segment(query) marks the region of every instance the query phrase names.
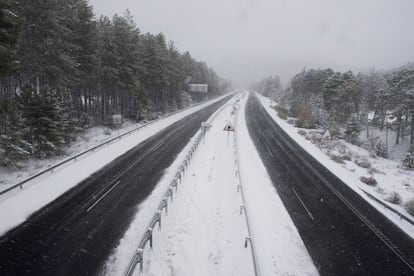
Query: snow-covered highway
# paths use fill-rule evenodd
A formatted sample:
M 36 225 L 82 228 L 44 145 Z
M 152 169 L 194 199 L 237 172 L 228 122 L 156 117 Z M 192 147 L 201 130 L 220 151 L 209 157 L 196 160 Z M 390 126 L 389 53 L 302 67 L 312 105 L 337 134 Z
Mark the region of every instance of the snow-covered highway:
M 413 275 L 414 244 L 412 239 L 297 145 L 274 121 L 253 94 L 240 93 L 235 98 L 227 97 L 180 120 L 147 139 L 37 212 L 22 224 L 0 238 L 0 275 L 122 275 L 131 257 L 137 248 L 137 242 L 145 230 L 167 187 L 198 131 L 201 123 L 210 118 L 212 125 L 195 154 L 168 208 L 168 214 L 163 216 L 161 229 L 152 229 L 154 248 L 144 247 L 143 273 L 136 270 L 134 275 L 181 275 L 185 276 L 234 275 Z M 222 131 L 229 124 L 236 127 L 236 132 Z M 254 258 L 249 243 L 244 247 L 247 236 L 254 245 Z M 238 190 L 239 180 L 242 184 L 244 203 Z M 249 221 L 250 235 L 248 229 L 246 217 Z M 233 151 L 237 144 L 238 154 Z

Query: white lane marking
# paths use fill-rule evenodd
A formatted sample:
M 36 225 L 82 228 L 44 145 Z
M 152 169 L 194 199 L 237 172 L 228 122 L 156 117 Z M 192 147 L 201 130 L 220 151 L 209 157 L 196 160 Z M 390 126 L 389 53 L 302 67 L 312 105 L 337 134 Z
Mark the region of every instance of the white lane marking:
M 271 156 L 273 158 L 274 157 L 270 149 L 266 143 L 265 145 L 266 147 L 268 152 Z
M 156 150 L 165 143 L 163 142 L 165 141 L 160 141 L 160 142 L 156 144 L 149 149 L 141 156 L 136 160 L 121 173 L 117 176 L 115 180 L 111 181 L 113 182 L 120 178 L 122 176 L 131 168 L 135 165 L 150 153 Z M 87 209 L 87 213 L 88 212 L 93 208 L 110 192 L 118 185 L 120 181 L 118 180 L 115 185 L 110 188 L 107 192 L 96 201 L 95 201 L 93 205 Z
M 162 146 L 164 142 L 162 141 L 160 142 L 156 145 L 155 146 L 151 151 L 152 152 L 156 151 L 158 148 Z
M 131 168 L 144 158 L 150 153 L 155 151 L 156 150 L 162 145 L 165 143 L 162 141 L 153 146 L 143 154 L 126 169 L 118 176 L 118 178 L 122 176 L 124 174 Z
M 314 218 L 309 210 L 306 206 L 303 201 L 298 194 L 294 188 L 292 186 L 292 189 L 294 193 L 301 203 L 304 208 L 307 212 L 309 216 L 310 216 L 313 221 L 314 219 Z
M 120 182 L 119 180 L 116 184 L 103 195 L 90 207 L 86 210 L 88 212 L 96 206 L 101 200 L 115 188 Z

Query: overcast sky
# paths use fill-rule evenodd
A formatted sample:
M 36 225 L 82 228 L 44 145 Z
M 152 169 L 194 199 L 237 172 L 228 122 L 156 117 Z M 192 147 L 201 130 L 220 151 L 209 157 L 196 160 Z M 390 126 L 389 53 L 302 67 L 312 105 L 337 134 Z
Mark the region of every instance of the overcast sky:
M 401 65 L 409 61 L 414 61 L 414 0 L 114 0 L 90 0 L 96 15 L 104 14 L 110 16 L 116 13 L 121 14 L 128 8 L 132 13 L 141 32 L 164 33 L 168 40 L 173 40 L 181 52 L 187 50 L 197 59 L 205 61 L 220 75 L 233 80 L 236 85 L 243 87 L 271 74 L 281 75 L 284 84 L 296 73 L 303 68 L 330 67 L 339 70 L 363 70 L 371 68 L 385 69 Z

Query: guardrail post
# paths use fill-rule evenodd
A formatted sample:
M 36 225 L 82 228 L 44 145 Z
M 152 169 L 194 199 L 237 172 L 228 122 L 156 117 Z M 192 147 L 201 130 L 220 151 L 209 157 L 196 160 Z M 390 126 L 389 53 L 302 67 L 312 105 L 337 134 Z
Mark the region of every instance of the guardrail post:
M 164 197 L 163 200 L 165 204 L 165 210 L 166 210 L 165 214 L 168 215 L 168 198 L 166 197 Z
M 143 270 L 143 251 L 145 251 L 141 248 L 138 248 L 137 251 L 138 261 L 140 264 L 140 272 L 144 271 Z
M 175 176 L 176 181 L 179 177 L 180 180 L 180 184 L 181 182 L 181 173 L 179 172 L 177 172 Z
M 241 188 L 241 185 L 239 183 L 237 186 L 237 192 L 240 192 Z
M 251 237 L 246 237 L 245 240 L 244 247 L 247 248 L 248 243 L 251 243 Z
M 244 210 L 245 212 L 245 206 L 243 205 L 241 206 L 240 207 L 240 216 L 243 212 Z
M 178 190 L 178 184 L 176 180 L 175 179 L 173 180 L 171 185 L 176 188 L 175 189 L 176 193 Z
M 160 210 L 157 211 L 158 217 L 159 229 L 161 229 L 161 223 L 162 215 L 162 211 Z
M 147 231 L 149 235 L 150 247 L 152 250 L 153 246 L 153 238 L 152 234 L 153 230 L 150 226 L 149 228 L 148 226 Z
M 173 191 L 171 187 L 169 187 L 170 194 L 171 198 L 171 201 L 173 201 Z

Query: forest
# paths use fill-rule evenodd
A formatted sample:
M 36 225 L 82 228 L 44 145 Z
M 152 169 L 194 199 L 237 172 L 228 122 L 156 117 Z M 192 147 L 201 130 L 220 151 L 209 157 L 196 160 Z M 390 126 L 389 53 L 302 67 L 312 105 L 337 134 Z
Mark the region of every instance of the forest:
M 409 63 L 405 65 L 391 70 L 383 71 L 371 70 L 361 73 L 355 73 L 351 71 L 343 72 L 336 72 L 331 69 L 304 69 L 292 78 L 286 88 L 282 88 L 279 76 L 271 76 L 253 84 L 252 89 L 266 96 L 273 97 L 279 104 L 277 108 L 279 117 L 285 118 L 289 116 L 298 118 L 295 122 L 296 126 L 306 128 L 321 128 L 330 130 L 331 135 L 345 138 L 349 142 L 358 145 L 373 138 L 370 134 L 370 128 L 374 127 L 382 130 L 395 132 L 395 140 L 389 143 L 399 144 L 403 139 L 407 139 L 411 146 L 408 150 L 409 157 L 414 155 L 414 63 Z M 377 139 L 371 145 L 379 156 L 387 157 L 388 145 Z M 413 157 L 408 165 L 414 168 Z
M 230 82 L 221 78 L 206 63 L 195 60 L 188 52 L 180 52 L 172 42 L 167 42 L 164 34 L 141 33 L 129 11 L 111 18 L 104 16 L 96 17 L 87 0 L 0 0 L 0 166 L 19 166 L 19 162 L 29 157 L 44 158 L 62 153 L 62 146 L 70 142 L 77 133 L 88 127 L 102 124 L 111 125 L 113 114 L 120 114 L 124 117 L 135 121 L 150 120 L 161 114 L 179 109 L 202 99 L 186 91 L 188 81 L 208 84 L 209 92 L 204 99 L 215 97 L 229 88 Z

